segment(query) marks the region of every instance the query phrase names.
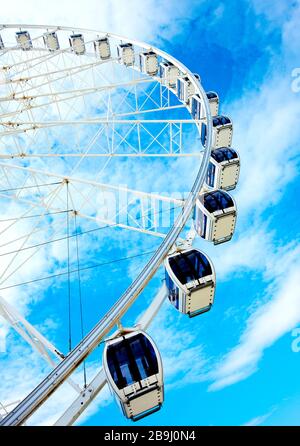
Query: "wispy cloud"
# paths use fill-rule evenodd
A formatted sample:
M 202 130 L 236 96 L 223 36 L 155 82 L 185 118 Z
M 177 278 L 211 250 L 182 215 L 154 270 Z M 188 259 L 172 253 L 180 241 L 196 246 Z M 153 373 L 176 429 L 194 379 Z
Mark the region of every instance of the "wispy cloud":
M 249 316 L 238 343 L 222 359 L 211 358 L 204 362 L 205 367 L 194 374 L 194 381 L 211 380 L 210 390 L 218 390 L 245 379 L 257 370 L 264 351 L 295 326 L 300 320 L 299 304 L 300 298 L 298 283 L 300 274 L 299 251 L 296 241 L 283 247 L 275 234 L 275 227 L 269 219 L 275 206 L 281 205 L 280 201 L 288 185 L 298 175 L 300 147 L 298 142 L 300 135 L 298 123 L 300 114 L 299 97 L 291 91 L 291 80 L 289 71 L 279 69 L 272 62 L 272 70 L 264 79 L 259 88 L 243 91 L 243 95 L 234 101 L 228 100 L 224 107 L 236 125 L 234 129 L 234 145 L 240 152 L 242 165 L 240 182 L 235 196 L 238 207 L 238 221 L 237 232 L 231 243 L 216 248 L 207 245 L 203 248 L 213 258 L 216 268 L 218 281 L 230 280 L 235 276 L 247 275 L 259 271 L 264 279 L 254 305 L 249 311 Z M 300 9 L 295 8 L 294 13 L 284 16 L 276 15 L 284 30 L 283 53 L 278 52 L 278 58 L 291 60 L 290 55 L 285 53 L 285 46 L 289 38 L 293 37 L 297 31 L 296 25 Z
M 257 426 L 261 425 L 273 414 L 276 409 L 275 407 L 267 413 L 264 414 L 253 418 L 247 422 L 242 425 L 244 426 Z
M 261 303 L 251 314 L 237 345 L 215 365 L 216 359 L 206 357 L 204 349 L 187 326 L 179 327 L 183 319 L 178 319 L 172 308 L 163 311 L 151 330 L 162 351 L 168 387 L 181 386 L 194 381 L 211 380 L 210 390 L 220 389 L 244 379 L 257 370 L 259 362 L 265 350 L 300 321 L 298 282 L 300 271 L 298 248 L 291 244 L 284 250 L 277 247 L 264 213 L 279 202 L 287 185 L 297 174 L 297 157 L 299 153 L 299 98 L 291 92 L 288 72 L 278 75 L 274 66 L 274 73 L 268 75 L 255 91 L 242 91 L 239 99 L 233 102 L 229 99 L 222 109 L 233 118 L 235 124 L 234 145 L 240 152 L 242 159 L 241 181 L 236 196 L 238 204 L 239 218 L 237 235 L 230 244 L 213 249 L 207 248 L 217 267 L 218 280 L 222 281 L 236 274 L 260 270 L 269 284 L 267 288 L 261 290 Z M 44 7 L 36 8 L 36 2 L 28 0 L 26 7 L 19 1 L 8 3 L 1 21 L 12 21 L 43 22 L 46 13 L 49 22 L 114 31 L 132 37 L 158 42 L 163 38 L 171 38 L 180 33 L 186 20 L 193 17 L 195 5 L 191 1 L 191 8 L 174 2 L 162 2 L 158 5 L 152 0 L 142 2 L 132 1 L 130 7 L 122 1 L 106 1 L 101 3 L 91 0 L 85 3 L 78 14 L 70 0 L 62 0 L 58 9 Z M 20 351 L 12 357 L 11 369 L 5 369 L 5 376 L 16 376 L 6 389 L 5 385 L 1 390 L 4 400 L 23 396 L 38 382 L 46 371 L 33 354 L 24 354 Z M 63 400 L 68 404 L 74 396 L 71 389 L 69 393 L 62 389 L 33 420 L 34 424 L 55 422 L 57 406 Z M 55 247 L 41 253 L 26 271 L 28 278 L 35 270 L 48 271 L 49 263 L 43 265 L 46 258 L 53 259 L 60 264 L 65 264 L 66 256 L 64 248 Z M 299 9 L 295 8 L 293 17 L 288 16 L 283 26 L 283 51 L 294 52 L 295 43 L 298 39 L 299 28 L 297 20 Z M 10 297 L 11 301 L 18 301 L 18 308 L 27 314 L 32 297 L 18 293 Z M 273 15 L 270 21 L 276 19 L 281 23 L 282 12 L 273 8 L 262 9 L 265 15 L 270 9 Z M 247 422 L 254 424 L 262 424 L 267 414 Z M 224 8 L 216 8 L 215 19 L 222 18 Z M 158 181 L 156 185 L 161 190 L 165 185 L 165 181 Z M 116 174 L 122 177 L 121 166 Z M 261 15 L 262 11 L 257 5 L 257 13 Z M 212 364 L 215 371 L 208 371 Z M 137 183 L 142 175 L 136 175 Z M 14 391 L 18 387 L 18 396 Z
M 2 21 L 9 23 L 26 23 L 43 24 L 46 18 L 49 25 L 53 24 L 77 27 L 95 29 L 112 32 L 134 38 L 149 40 L 159 40 L 162 35 L 165 38 L 169 38 L 181 32 L 184 24 L 193 17 L 194 11 L 199 7 L 198 3 L 188 0 L 182 5 L 174 0 L 158 3 L 151 0 L 145 0 L 141 2 L 137 0 L 130 0 L 127 2 L 120 0 L 105 0 L 100 3 L 96 0 L 89 0 L 84 3 L 79 4 L 78 11 L 74 6 L 71 0 L 63 0 L 53 8 L 46 1 L 42 1 L 37 9 L 35 0 L 28 0 L 25 9 L 23 3 L 19 0 L 15 0 L 5 6 L 2 17 Z
M 272 345 L 278 339 L 283 335 L 291 330 L 300 320 L 300 293 L 298 285 L 300 272 L 299 254 L 300 252 L 299 246 L 286 253 L 289 258 L 290 262 L 286 263 L 284 255 L 279 253 L 279 251 L 274 264 L 270 265 L 272 272 L 277 274 L 269 289 L 269 301 L 259 306 L 250 317 L 247 323 L 247 327 L 243 333 L 237 346 L 232 349 L 221 361 L 211 375 L 214 381 L 209 388 L 211 390 L 218 390 L 229 385 L 246 378 L 257 370 L 258 364 L 263 354 L 264 350 Z

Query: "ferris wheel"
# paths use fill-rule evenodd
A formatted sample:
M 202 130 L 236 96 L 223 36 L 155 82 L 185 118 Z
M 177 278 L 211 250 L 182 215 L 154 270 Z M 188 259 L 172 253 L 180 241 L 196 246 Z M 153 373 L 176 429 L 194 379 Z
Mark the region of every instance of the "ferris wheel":
M 233 127 L 231 119 L 219 113 L 219 96 L 214 92 L 205 92 L 199 77 L 170 55 L 148 44 L 105 32 L 56 26 L 2 25 L 0 29 L 0 141 L 0 194 L 5 211 L 0 220 L 0 315 L 34 349 L 48 362 L 52 370 L 23 401 L 4 408 L 2 425 L 21 425 L 66 381 L 78 393 L 73 402 L 61 415 L 58 411 L 56 425 L 72 425 L 108 383 L 125 416 L 135 421 L 160 409 L 164 399 L 163 363 L 158 347 L 146 331 L 167 296 L 177 311 L 192 317 L 205 313 L 213 306 L 216 284 L 216 273 L 211 258 L 192 245 L 196 236 L 216 244 L 229 241 L 234 233 L 237 212 L 235 201 L 229 193 L 238 183 L 240 164 L 238 152 L 231 147 Z M 8 291 L 25 286 L 28 292 L 38 293 L 37 284 L 55 284 L 60 280 L 67 280 L 69 351 L 63 353 L 21 315 L 17 300 L 9 301 Z M 139 258 L 135 276 L 122 293 L 117 295 L 110 272 L 96 292 L 113 294 L 116 299 L 107 302 L 103 313 L 96 316 L 96 323 L 84 333 L 83 326 L 81 288 L 85 272 L 97 267 Z M 129 328 L 122 327 L 122 320 L 157 273 L 162 270 L 166 277 L 139 319 Z M 89 382 L 85 376 L 84 385 L 79 385 L 73 375 L 100 343 L 104 343 L 103 364 Z M 71 306 L 72 282 L 79 285 L 80 335 L 76 345 L 71 340 L 73 317 Z M 114 242 L 126 247 L 127 256 L 116 258 L 108 245 Z M 88 263 L 89 255 L 94 261 L 96 251 L 101 252 L 101 262 Z M 84 236 L 93 236 L 79 250 L 79 240 Z M 53 245 L 64 242 L 64 250 L 54 250 Z M 119 278 L 124 274 L 120 267 L 116 272 Z

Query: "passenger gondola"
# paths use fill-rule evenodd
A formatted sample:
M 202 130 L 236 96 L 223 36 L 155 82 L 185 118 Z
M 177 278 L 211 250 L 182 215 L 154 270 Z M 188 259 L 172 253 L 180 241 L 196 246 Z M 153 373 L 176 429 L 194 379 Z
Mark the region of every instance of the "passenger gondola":
M 206 93 L 206 97 L 207 96 L 209 102 L 211 115 L 213 116 L 213 117 L 218 115 L 219 107 L 219 98 L 218 94 L 212 91 L 210 91 Z
M 126 330 L 120 334 L 117 338 L 111 339 L 106 342 L 103 355 L 103 365 L 106 375 L 108 383 L 122 409 L 123 413 L 126 417 L 136 421 L 146 416 L 159 410 L 163 402 L 164 396 L 162 362 L 158 349 L 150 336 L 141 330 Z
M 201 105 L 201 100 L 199 94 L 194 94 L 190 100 L 190 110 L 193 117 L 195 119 L 199 120 L 204 117 L 202 112 Z M 214 118 L 218 113 L 219 103 L 219 99 L 218 95 L 214 92 L 208 92 L 206 93 L 208 100 L 211 114 Z
M 208 168 L 206 180 L 206 184 L 210 187 L 214 189 L 218 189 L 231 190 L 235 188 L 237 184 L 239 178 L 240 166 L 240 159 L 238 153 L 234 149 L 227 147 L 222 147 L 212 151 Z
M 149 52 L 140 53 L 139 57 L 140 59 L 140 69 L 142 73 L 144 73 L 148 74 L 152 76 L 156 75 L 158 71 L 158 57 L 156 53 L 152 51 L 147 51 Z
M 16 37 L 16 40 L 19 46 L 23 51 L 27 51 L 32 49 L 32 41 L 30 35 L 28 31 L 19 31 L 15 33 Z
M 173 91 L 176 90 L 177 83 L 177 79 L 179 75 L 179 69 L 170 62 L 161 62 L 160 65 L 160 76 L 162 81 L 162 85 L 163 85 L 173 90 Z
M 233 130 L 232 121 L 228 117 L 221 115 L 213 117 L 213 130 L 212 147 L 215 148 L 226 147 L 230 147 L 232 142 L 232 136 Z
M 98 56 L 99 56 L 101 60 L 107 60 L 111 58 L 111 52 L 109 40 L 107 37 L 103 37 L 105 38 L 98 38 L 94 43 L 94 49 L 97 55 Z
M 54 32 L 48 32 L 43 35 L 43 37 L 44 43 L 48 50 L 52 52 L 60 49 L 57 33 L 53 31 Z
M 236 207 L 233 198 L 226 192 L 222 190 L 214 190 L 214 191 L 202 193 L 197 200 L 194 212 L 194 223 L 197 233 L 204 239 L 211 241 L 215 244 L 219 244 L 230 240 L 234 232 L 236 220 Z
M 187 104 L 189 104 L 191 97 L 195 94 L 195 90 L 194 86 L 188 76 L 181 76 L 183 77 L 178 77 L 177 82 L 177 95 L 179 100 Z
M 133 66 L 135 61 L 135 54 L 133 45 L 130 43 L 122 43 L 117 46 L 117 51 L 119 62 L 125 65 L 126 66 Z
M 70 46 L 75 54 L 79 56 L 85 54 L 86 50 L 84 39 L 83 35 L 80 33 L 78 34 L 74 34 L 70 36 L 69 40 Z
M 168 297 L 173 306 L 179 311 L 192 317 L 196 316 L 205 312 L 209 311 L 213 304 L 215 291 L 215 273 L 213 265 L 207 256 L 197 249 L 193 248 L 182 251 L 169 255 L 165 261 L 165 266 L 166 284 L 168 292 Z

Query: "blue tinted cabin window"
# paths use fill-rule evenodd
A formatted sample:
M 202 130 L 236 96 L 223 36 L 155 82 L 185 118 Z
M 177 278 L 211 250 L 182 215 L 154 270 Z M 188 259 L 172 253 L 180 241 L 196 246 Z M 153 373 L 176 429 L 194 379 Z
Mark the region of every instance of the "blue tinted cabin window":
M 202 226 L 200 234 L 201 237 L 205 238 L 206 234 L 207 222 L 207 216 L 204 214 L 203 213 L 202 220 Z
M 202 197 L 203 203 L 208 212 L 212 213 L 216 211 L 223 210 L 234 206 L 233 200 L 232 199 L 229 194 L 223 191 L 219 190 L 207 193 Z
M 221 162 L 230 160 L 238 158 L 238 157 L 237 153 L 233 149 L 225 147 L 217 149 L 216 149 L 211 152 L 211 157 L 215 159 L 217 162 L 221 163 Z
M 200 119 L 201 115 L 201 103 L 199 98 L 199 100 L 193 97 L 192 100 L 192 115 L 194 119 Z
M 158 373 L 158 367 L 155 371 L 152 364 L 157 363 L 156 355 L 152 345 L 145 336 L 142 343 L 140 339 L 134 340 L 131 344 L 131 348 L 133 353 L 136 364 L 138 368 L 141 379 L 144 379 L 154 374 Z M 147 355 L 146 353 L 147 350 Z
M 177 81 L 177 91 L 179 100 L 180 100 L 184 99 L 181 97 L 183 96 L 182 92 L 183 88 L 182 90 L 182 84 L 179 78 Z
M 208 167 L 207 174 L 206 182 L 208 186 L 212 187 L 214 186 L 215 178 L 215 172 L 216 168 L 214 164 L 211 162 L 210 162 Z
M 224 116 L 220 116 L 213 118 L 213 125 L 214 127 L 222 125 L 225 125 L 231 123 L 231 121 L 228 117 Z
M 202 123 L 201 128 L 201 141 L 203 146 L 205 146 L 207 133 L 207 127 L 205 123 Z
M 207 92 L 206 94 L 208 99 L 212 99 L 217 97 L 217 94 L 213 92 Z
M 166 269 L 165 273 L 166 277 L 166 284 L 168 291 L 168 297 L 170 301 L 175 307 L 175 308 L 179 309 L 179 289 L 176 285 L 172 280 L 167 271 Z
M 194 222 L 195 228 L 197 232 L 201 237 L 205 238 L 206 229 L 207 225 L 207 218 L 206 216 L 198 206 L 196 205 L 194 209 Z
M 206 256 L 202 253 L 198 251 L 194 250 L 189 251 L 184 253 L 181 253 L 169 259 L 169 263 L 172 270 L 179 282 L 184 285 L 192 281 L 212 274 L 212 270 L 209 262 Z
M 150 341 L 142 334 L 139 334 L 128 339 L 124 339 L 118 343 L 109 346 L 107 350 L 107 361 L 109 370 L 113 380 L 119 389 L 123 388 L 150 376 L 158 373 L 158 363 L 154 348 Z

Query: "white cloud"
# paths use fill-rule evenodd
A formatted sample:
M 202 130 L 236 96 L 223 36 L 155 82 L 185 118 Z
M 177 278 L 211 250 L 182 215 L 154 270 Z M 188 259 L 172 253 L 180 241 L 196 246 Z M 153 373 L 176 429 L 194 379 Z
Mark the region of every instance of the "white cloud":
M 213 261 L 216 271 L 217 281 L 230 281 L 234 276 L 239 276 L 250 271 L 257 272 L 265 272 L 269 256 L 273 255 L 272 235 L 267 232 L 266 228 L 262 226 L 256 230 L 255 227 L 245 230 L 246 225 L 243 225 L 238 235 L 234 236 L 233 240 L 229 243 L 216 247 L 209 244 L 204 245 L 199 243 L 199 247 L 207 253 Z
M 227 354 L 216 363 L 216 358 L 209 358 L 209 370 L 196 369 L 193 379 L 197 381 L 212 380 L 209 390 L 217 390 L 229 386 L 246 378 L 257 370 L 265 349 L 269 347 L 290 330 L 300 321 L 300 297 L 298 284 L 300 274 L 299 249 L 295 242 L 280 248 L 274 234 L 271 230 L 267 210 L 272 214 L 272 210 L 279 202 L 288 185 L 298 175 L 299 139 L 300 135 L 298 123 L 300 114 L 299 97 L 291 91 L 290 76 L 288 72 L 284 75 L 276 65 L 272 74 L 265 79 L 258 89 L 243 93 L 242 97 L 233 102 L 225 104 L 223 110 L 233 118 L 234 126 L 234 146 L 239 150 L 241 157 L 241 173 L 239 185 L 235 194 L 238 210 L 238 221 L 236 233 L 229 244 L 216 247 L 200 245 L 212 258 L 216 268 L 217 280 L 231 280 L 234 276 L 259 271 L 269 285 L 261 289 L 259 297 L 249 309 L 250 316 L 237 345 Z M 291 17 L 287 17 L 284 26 L 284 45 L 297 31 L 299 7 Z M 290 53 L 285 52 L 280 58 L 290 57 Z
M 161 37 L 169 38 L 182 31 L 182 26 L 186 20 L 193 17 L 193 12 L 198 5 L 189 0 L 184 3 L 179 3 L 175 1 L 161 2 L 157 3 L 152 0 L 145 0 L 141 2 L 137 0 L 104 0 L 100 2 L 96 0 L 88 0 L 84 2 L 77 2 L 75 6 L 73 0 L 65 0 L 50 3 L 45 0 L 41 0 L 38 5 L 35 0 L 27 0 L 26 5 L 20 0 L 15 0 L 5 5 L 5 9 L 2 13 L 2 22 L 13 23 L 44 24 L 53 25 L 63 25 L 107 31 L 141 40 L 155 41 Z
M 207 362 L 204 352 L 203 345 L 199 344 L 196 334 L 191 332 L 188 328 L 189 319 L 185 316 L 181 316 L 167 300 L 154 321 L 149 328 L 149 332 L 159 347 L 163 363 L 165 385 L 167 390 L 173 387 L 182 387 L 194 380 L 196 375 L 199 380 L 199 376 L 206 366 Z
M 272 272 L 277 272 L 277 276 L 270 287 L 269 294 L 269 300 L 265 303 L 259 306 L 252 314 L 247 322 L 247 326 L 243 333 L 237 346 L 232 349 L 216 366 L 214 371 L 210 373 L 210 378 L 214 380 L 208 389 L 213 390 L 218 390 L 246 378 L 257 370 L 258 364 L 263 354 L 264 350 L 272 345 L 278 339 L 293 328 L 300 320 L 300 291 L 298 286 L 300 273 L 300 265 L 299 258 L 300 248 L 298 247 L 291 251 L 287 252 L 286 256 L 290 258 L 290 262 L 286 262 L 285 256 L 279 253 L 274 259 L 275 263 L 270 266 Z
M 236 196 L 239 214 L 238 235 L 229 245 L 221 249 L 217 262 L 217 271 L 222 278 L 240 271 L 251 271 L 260 270 L 269 283 L 269 287 L 260 291 L 260 303 L 250 316 L 238 344 L 214 366 L 214 371 L 208 376 L 214 381 L 208 389 L 218 390 L 244 379 L 256 371 L 260 360 L 265 350 L 296 325 L 300 320 L 299 302 L 300 298 L 298 283 L 300 274 L 299 249 L 294 242 L 278 249 L 278 242 L 268 228 L 267 209 L 271 214 L 273 208 L 280 200 L 288 184 L 297 174 L 297 157 L 300 153 L 299 138 L 300 134 L 298 123 L 300 114 L 299 97 L 291 91 L 289 72 L 284 76 L 275 68 L 273 74 L 260 86 L 259 90 L 250 92 L 234 103 L 228 105 L 234 120 L 237 124 L 234 139 L 234 145 L 241 153 L 241 177 Z M 284 25 L 285 32 L 294 32 L 298 11 Z M 283 53 L 283 58 L 291 55 Z
M 273 414 L 276 409 L 277 408 L 273 408 L 272 410 L 267 413 L 253 418 L 247 422 L 242 425 L 244 426 L 257 426 L 261 425 Z

